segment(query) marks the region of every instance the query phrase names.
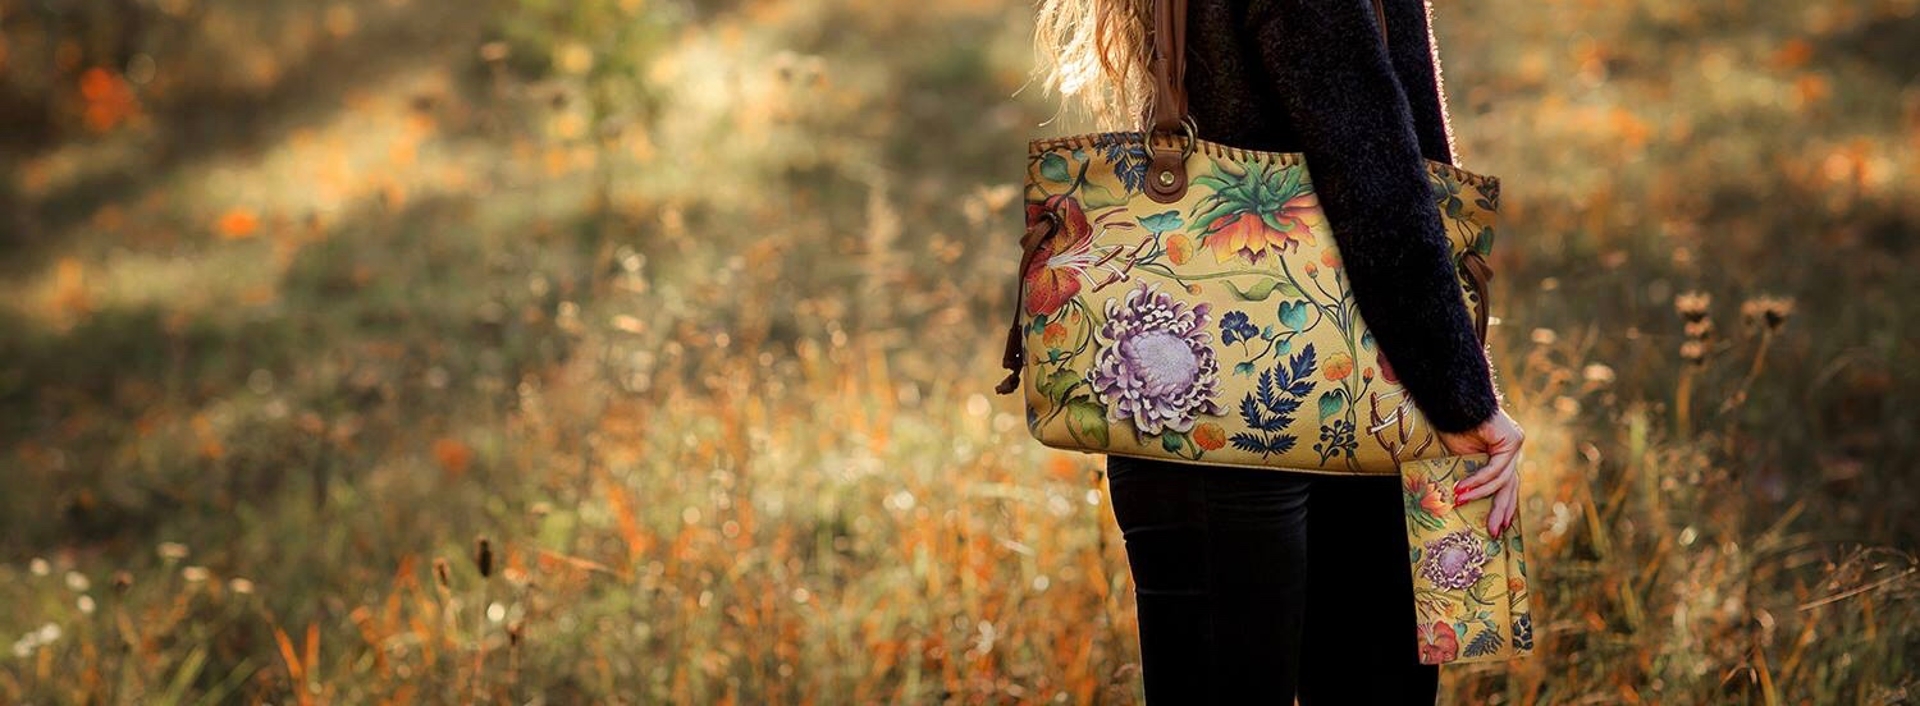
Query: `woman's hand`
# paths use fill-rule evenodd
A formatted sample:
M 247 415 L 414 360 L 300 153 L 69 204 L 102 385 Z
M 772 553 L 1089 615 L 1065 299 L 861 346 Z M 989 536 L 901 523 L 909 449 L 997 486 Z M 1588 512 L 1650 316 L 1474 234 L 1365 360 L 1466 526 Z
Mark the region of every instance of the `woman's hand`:
M 1461 503 L 1493 493 L 1495 500 L 1487 522 L 1491 536 L 1499 537 L 1517 513 L 1519 454 L 1525 438 L 1524 432 L 1504 409 L 1500 409 L 1479 427 L 1459 433 L 1435 431 L 1442 443 L 1454 454 L 1488 453 L 1489 460 L 1485 468 L 1455 483 L 1455 503 Z

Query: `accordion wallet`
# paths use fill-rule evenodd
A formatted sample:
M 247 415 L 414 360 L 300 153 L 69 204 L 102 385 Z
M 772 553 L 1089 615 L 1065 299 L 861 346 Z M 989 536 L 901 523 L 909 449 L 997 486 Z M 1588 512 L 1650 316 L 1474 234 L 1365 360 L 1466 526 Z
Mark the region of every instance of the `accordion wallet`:
M 1499 539 L 1488 534 L 1487 523 L 1494 499 L 1492 495 L 1456 504 L 1453 485 L 1482 469 L 1491 458 L 1486 453 L 1409 460 L 1400 464 L 1410 565 L 1414 585 L 1415 607 L 1420 663 L 1445 664 L 1498 661 L 1529 655 L 1533 648 L 1532 617 L 1522 527 L 1519 514 Z

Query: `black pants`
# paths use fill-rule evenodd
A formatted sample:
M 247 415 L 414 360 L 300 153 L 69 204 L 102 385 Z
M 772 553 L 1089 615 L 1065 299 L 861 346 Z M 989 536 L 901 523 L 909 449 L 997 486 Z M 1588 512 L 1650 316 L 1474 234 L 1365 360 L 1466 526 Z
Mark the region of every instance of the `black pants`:
M 1296 695 L 1303 706 L 1435 704 L 1439 667 L 1419 664 L 1411 577 L 1398 476 L 1344 476 L 1192 464 L 1109 455 L 1106 463 L 1112 510 L 1123 534 L 1135 588 L 1144 685 L 1148 706 L 1188 704 L 1293 704 Z

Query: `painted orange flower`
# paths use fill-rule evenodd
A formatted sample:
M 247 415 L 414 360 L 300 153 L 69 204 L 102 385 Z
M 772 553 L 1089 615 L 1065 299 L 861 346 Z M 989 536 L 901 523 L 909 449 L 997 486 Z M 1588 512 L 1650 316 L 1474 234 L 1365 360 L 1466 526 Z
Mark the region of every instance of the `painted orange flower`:
M 1220 425 L 1212 422 L 1203 422 L 1197 425 L 1192 435 L 1195 444 L 1205 450 L 1215 450 L 1225 446 L 1227 439 L 1226 434 Z
M 1451 494 L 1439 484 L 1433 483 L 1422 477 L 1407 477 L 1403 484 L 1409 502 L 1415 504 L 1430 515 L 1439 516 L 1449 512 L 1453 505 Z
M 1438 664 L 1453 660 L 1458 654 L 1459 646 L 1457 634 L 1453 626 L 1437 621 L 1427 625 L 1422 625 L 1418 628 L 1420 661 L 1425 664 Z
M 1027 222 L 1030 229 L 1050 219 L 1057 224 L 1043 242 L 1038 244 L 1023 276 L 1026 290 L 1025 309 L 1031 315 L 1049 314 L 1058 310 L 1079 293 L 1087 269 L 1098 265 L 1117 270 L 1103 262 L 1106 258 L 1093 249 L 1094 231 L 1079 203 L 1065 194 L 1056 194 L 1040 202 L 1028 202 L 1027 207 Z
M 1202 228 L 1201 247 L 1213 250 L 1217 263 L 1237 257 L 1258 265 L 1269 255 L 1298 250 L 1301 243 L 1316 244 L 1314 229 L 1327 227 L 1325 216 L 1303 170 L 1283 165 L 1259 164 L 1246 166 L 1240 175 L 1224 169 L 1196 178 L 1193 183 L 1213 189 L 1196 207 L 1198 214 L 1190 227 Z
M 1057 321 L 1047 323 L 1042 332 L 1042 340 L 1045 345 L 1052 346 L 1058 346 L 1067 342 L 1067 331 L 1066 327 Z
M 1328 357 L 1322 367 L 1323 374 L 1329 381 L 1338 381 L 1350 376 L 1354 368 L 1354 361 L 1351 355 L 1343 353 L 1334 353 Z
M 1432 515 L 1439 516 L 1451 511 L 1453 504 L 1449 489 L 1436 484 L 1429 484 L 1420 500 L 1421 507 Z
M 1321 263 L 1330 268 L 1340 268 L 1342 261 L 1337 251 L 1330 247 L 1322 251 L 1321 258 Z
M 1186 235 L 1177 233 L 1169 236 L 1165 246 L 1169 260 L 1176 265 L 1184 265 L 1191 259 L 1193 252 L 1193 245 L 1191 241 Z

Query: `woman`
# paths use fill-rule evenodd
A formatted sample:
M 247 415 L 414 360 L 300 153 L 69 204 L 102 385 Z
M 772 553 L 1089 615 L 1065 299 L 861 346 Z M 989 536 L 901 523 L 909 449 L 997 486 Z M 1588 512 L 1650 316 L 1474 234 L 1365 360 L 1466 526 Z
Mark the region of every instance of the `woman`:
M 1186 86 L 1197 137 L 1249 149 L 1304 153 L 1363 318 L 1413 400 L 1452 454 L 1489 453 L 1489 466 L 1455 487 L 1460 501 L 1493 495 L 1489 529 L 1497 535 L 1510 524 L 1518 499 L 1518 455 L 1524 434 L 1502 407 L 1486 357 L 1460 296 L 1439 214 L 1430 197 L 1423 158 L 1454 163 L 1451 133 L 1425 0 L 1186 0 Z M 1144 687 L 1150 704 L 1224 703 L 1431 704 L 1436 700 L 1438 668 L 1419 664 L 1398 476 L 1350 476 L 1194 464 L 1108 455 L 1107 473 L 1116 521 L 1122 530 L 1136 591 Z M 1154 0 L 1041 0 L 1036 35 L 1046 87 L 1062 89 L 1114 129 L 1137 129 L 1152 87 L 1148 50 Z M 1380 37 L 1379 15 L 1385 16 L 1388 38 Z

